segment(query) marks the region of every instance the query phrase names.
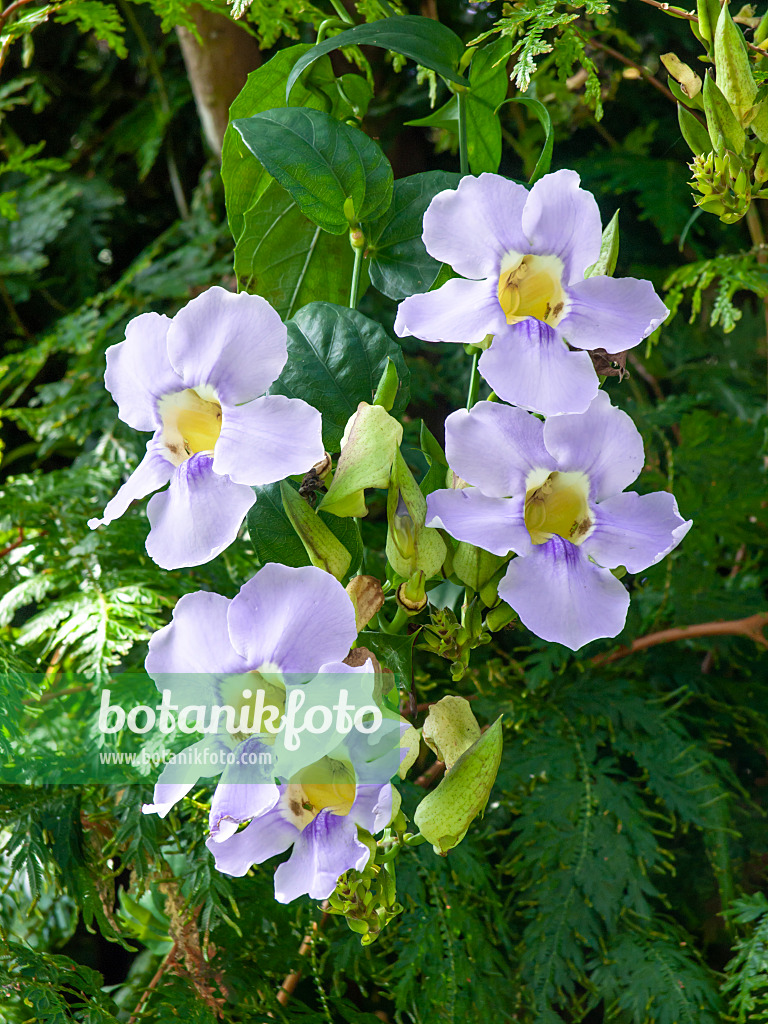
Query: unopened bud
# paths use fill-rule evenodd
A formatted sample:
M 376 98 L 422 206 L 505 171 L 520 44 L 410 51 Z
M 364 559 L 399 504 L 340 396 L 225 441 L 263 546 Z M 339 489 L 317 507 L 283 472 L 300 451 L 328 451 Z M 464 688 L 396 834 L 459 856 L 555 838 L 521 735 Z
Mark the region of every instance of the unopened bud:
M 742 125 L 745 123 L 747 114 L 754 104 L 757 88 L 752 73 L 743 35 L 734 22 L 729 10 L 728 3 L 724 2 L 720 10 L 714 40 L 714 55 L 718 87 Z
M 414 821 L 424 837 L 431 842 L 436 853 L 444 855 L 464 838 L 471 822 L 484 811 L 499 768 L 502 750 L 501 718 L 465 750 L 444 777 L 436 789 L 429 793 L 418 806 L 414 815 Z
M 396 599 L 399 606 L 410 615 L 418 614 L 426 608 L 428 601 L 425 590 L 425 575 L 423 571 L 417 571 L 412 577 L 397 588 Z
M 396 574 L 409 579 L 419 570 L 423 571 L 427 580 L 438 573 L 446 556 L 447 550 L 445 543 L 437 530 L 425 526 L 427 507 L 426 500 L 398 449 L 393 462 L 387 505 L 388 531 L 386 545 L 386 552 L 389 563 Z
M 739 155 L 743 151 L 746 141 L 746 134 L 724 95 L 711 76 L 707 75 L 704 82 L 703 95 L 708 131 L 712 139 L 716 154 L 721 155 L 728 149 Z
M 282 481 L 280 485 L 280 491 L 285 512 L 301 541 L 312 564 L 330 573 L 338 579 L 346 575 L 351 563 L 351 554 L 310 506 L 288 482 Z
M 492 632 L 496 632 L 502 629 L 515 619 L 516 614 L 512 608 L 504 602 L 501 603 L 489 611 L 486 616 L 485 623 L 486 628 Z

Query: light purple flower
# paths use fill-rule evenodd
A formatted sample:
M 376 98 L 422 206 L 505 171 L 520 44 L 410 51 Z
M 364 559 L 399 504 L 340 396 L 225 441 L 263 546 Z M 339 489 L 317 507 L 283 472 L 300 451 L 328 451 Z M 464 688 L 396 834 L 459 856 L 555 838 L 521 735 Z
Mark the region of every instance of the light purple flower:
M 125 341 L 107 349 L 106 385 L 119 407 L 119 417 L 135 429 L 154 432 L 143 461 L 107 505 L 102 518 L 88 521 L 92 529 L 121 517 L 133 501 L 170 483 L 168 489 L 150 498 L 147 511 L 151 527 L 145 547 L 158 566 L 168 569 L 204 564 L 234 541 L 246 514 L 256 499 L 251 486 L 268 484 L 305 471 L 324 456 L 320 413 L 302 400 L 263 394 L 279 375 L 287 359 L 287 330 L 266 299 L 244 293 L 237 295 L 214 286 L 183 307 L 172 319 L 155 313 L 143 314 L 128 322 Z
M 199 592 L 183 596 L 176 605 L 171 622 L 152 636 L 145 665 L 160 691 L 170 690 L 172 704 L 180 708 L 225 705 L 235 708 L 237 723 L 244 707 L 250 707 L 259 690 L 267 690 L 266 705 L 285 697 L 286 677 L 298 685 L 317 675 L 359 672 L 342 663 L 357 635 L 354 606 L 343 587 L 334 577 L 315 567 L 293 568 L 270 562 L 258 571 L 231 600 L 213 593 Z M 279 797 L 267 759 L 253 768 L 246 762 L 227 766 L 214 796 L 211 812 L 212 827 L 217 827 L 226 818 L 232 830 L 263 808 L 263 800 L 270 808 Z M 186 762 L 167 764 L 156 784 L 153 803 L 143 809 L 163 816 L 203 777 L 220 774 L 222 769 L 195 768 Z M 261 750 L 259 737 L 244 738 L 220 733 L 208 734 L 187 749 L 208 757 L 208 764 L 233 750 L 239 753 Z
M 601 390 L 585 413 L 553 417 L 545 422 L 522 410 L 490 402 L 479 402 L 470 412 L 456 411 L 446 420 L 446 455 L 453 471 L 470 485 L 464 489 L 436 491 L 428 497 L 427 525 L 445 528 L 452 536 L 502 556 L 516 554 L 497 590 L 529 629 L 544 640 L 557 642 L 576 650 L 593 639 L 616 636 L 624 626 L 629 603 L 628 592 L 610 570 L 621 565 L 634 574 L 654 564 L 680 543 L 692 524 L 680 517 L 674 496 L 666 491 L 643 495 L 624 491 L 637 477 L 644 463 L 643 442 L 630 417 L 611 405 L 607 395 Z
M 648 281 L 604 276 L 585 277 L 585 271 L 598 260 L 601 241 L 601 217 L 593 196 L 579 187 L 579 175 L 568 169 L 544 176 L 529 190 L 494 173 L 463 177 L 456 190 L 445 190 L 433 199 L 424 216 L 423 239 L 428 252 L 461 274 L 433 292 L 410 296 L 400 304 L 395 325 L 398 336 L 413 335 L 423 340 L 480 345 L 491 334 L 493 342 L 480 358 L 479 370 L 502 400 L 547 415 L 585 411 L 598 391 L 598 380 L 587 351 L 571 351 L 562 339 L 578 350 L 601 348 L 613 354 L 635 346 L 664 320 L 668 312 Z
M 309 781 L 295 780 L 280 786 L 278 799 L 270 808 L 255 816 L 244 830 L 223 838 L 214 832 L 207 841 L 219 872 L 241 877 L 255 864 L 259 864 L 293 847 L 290 858 L 277 868 L 274 878 L 276 900 L 285 904 L 304 894 L 317 899 L 325 899 L 334 891 L 339 877 L 348 870 L 363 870 L 370 857 L 369 848 L 358 839 L 358 825 L 374 835 L 391 822 L 393 811 L 393 789 L 390 782 L 361 784 L 356 782 L 348 764 L 327 760 L 325 764 L 313 766 L 304 773 Z M 323 781 L 322 770 L 337 773 L 338 781 Z

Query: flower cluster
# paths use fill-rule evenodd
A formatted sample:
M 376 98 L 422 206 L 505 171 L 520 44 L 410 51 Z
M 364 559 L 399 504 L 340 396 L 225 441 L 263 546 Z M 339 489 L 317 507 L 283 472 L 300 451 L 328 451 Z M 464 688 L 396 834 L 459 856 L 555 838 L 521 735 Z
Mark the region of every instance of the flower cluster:
M 614 570 L 642 571 L 672 550 L 689 530 L 671 494 L 629 492 L 644 463 L 642 440 L 632 421 L 601 392 L 589 349 L 618 353 L 636 345 L 661 323 L 667 311 L 648 281 L 607 277 L 601 270 L 601 223 L 596 203 L 571 170 L 543 177 L 530 191 L 493 173 L 467 178 L 434 198 L 424 217 L 424 242 L 429 253 L 461 274 L 434 291 L 401 301 L 394 330 L 400 335 L 474 345 L 483 350 L 478 369 L 500 398 L 451 414 L 446 421 L 446 453 L 452 486 L 424 495 L 399 452 L 402 428 L 384 405 L 361 402 L 348 424 L 336 473 L 321 506 L 335 517 L 366 515 L 365 487 L 389 488 L 387 553 L 402 615 L 419 614 L 426 604 L 426 580 L 438 576 L 450 552 L 437 530 L 507 561 L 497 592 L 533 633 L 576 650 L 596 638 L 616 636 L 624 626 L 630 596 Z M 365 649 L 350 651 L 379 602 L 364 616 L 331 572 L 268 563 L 231 599 L 201 591 L 180 598 L 170 623 L 151 638 L 146 664 L 168 707 L 192 709 L 203 736 L 165 766 L 146 811 L 165 816 L 214 764 L 220 767 L 210 809 L 208 845 L 218 869 L 234 876 L 292 848 L 274 875 L 276 899 L 328 898 L 347 872 L 346 895 L 376 875 L 374 835 L 393 822 L 400 802 L 390 781 L 416 756 L 413 730 L 385 703 L 380 667 Z M 212 288 L 187 304 L 173 319 L 147 313 L 129 322 L 125 341 L 107 351 L 106 383 L 126 424 L 153 433 L 144 459 L 92 527 L 122 516 L 132 501 L 169 484 L 149 501 L 147 552 L 163 568 L 199 565 L 213 558 L 233 541 L 256 498 L 252 487 L 306 472 L 323 458 L 320 413 L 302 400 L 265 394 L 287 361 L 286 328 L 264 298 Z M 483 735 L 461 698 L 452 700 L 445 723 L 433 727 L 449 774 L 417 811 L 415 821 L 440 854 L 456 845 L 486 801 L 502 754 L 500 721 Z M 302 506 L 312 520 L 313 546 L 328 542 L 329 530 Z M 304 704 L 312 709 L 299 727 L 292 716 Z M 467 633 L 462 651 L 475 645 Z

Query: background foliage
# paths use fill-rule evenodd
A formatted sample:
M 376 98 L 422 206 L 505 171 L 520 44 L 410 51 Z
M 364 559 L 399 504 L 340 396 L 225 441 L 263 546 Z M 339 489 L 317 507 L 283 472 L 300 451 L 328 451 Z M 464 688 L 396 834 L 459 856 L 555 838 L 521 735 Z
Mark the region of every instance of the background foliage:
M 285 907 L 274 902 L 269 864 L 238 880 L 216 874 L 205 846 L 205 787 L 163 821 L 140 814 L 154 776 L 151 768 L 126 786 L 3 787 L 0 791 L 0 1018 L 8 1024 L 132 1020 L 349 1022 L 572 1021 L 671 1024 L 768 1020 L 768 936 L 766 800 L 768 729 L 766 425 L 766 277 L 759 212 L 732 226 L 692 212 L 685 147 L 658 56 L 672 49 L 691 64 L 702 50 L 686 24 L 637 1 L 575 4 L 526 0 L 518 4 L 444 2 L 439 18 L 466 42 L 486 39 L 512 58 L 500 78 L 489 60 L 472 63 L 471 167 L 529 179 L 547 135 L 532 105 L 506 103 L 496 129 L 487 111 L 521 91 L 545 104 L 555 130 L 554 167 L 575 167 L 600 204 L 604 222 L 621 208 L 619 274 L 651 277 L 677 315 L 628 360 L 629 379 L 609 382 L 612 399 L 633 415 L 647 447 L 641 490 L 673 487 L 682 512 L 696 524 L 680 550 L 633 581 L 631 613 L 620 637 L 593 644 L 579 657 L 512 626 L 475 651 L 464 679 L 453 683 L 448 660 L 422 652 L 414 663 L 417 700 L 427 703 L 450 691 L 472 696 L 479 719 L 507 722 L 503 763 L 487 814 L 444 861 L 421 846 L 399 859 L 398 892 L 404 910 L 369 948 L 307 898 Z M 144 552 L 144 508 L 93 534 L 85 527 L 140 457 L 141 439 L 122 425 L 102 382 L 105 348 L 122 339 L 126 320 L 150 308 L 170 314 L 210 284 L 258 286 L 287 318 L 312 298 L 344 303 L 351 260 L 344 236 L 325 235 L 316 255 L 301 212 L 278 184 L 266 180 L 257 205 L 226 214 L 218 161 L 205 148 L 173 27 L 194 26 L 186 0 L 31 3 L 4 26 L 0 90 L 0 327 L 5 344 L 0 376 L 4 446 L 0 468 L 0 749 L 24 737 L 44 760 L 91 745 L 100 690 L 121 677 L 123 700 L 142 700 L 140 668 L 150 633 L 166 622 L 180 594 L 207 587 L 231 597 L 266 554 L 247 541 L 197 569 L 160 574 Z M 427 192 L 396 180 L 421 173 L 434 194 L 459 170 L 450 92 L 432 71 L 367 48 L 357 68 L 336 54 L 315 64 L 308 107 L 360 118 L 394 167 L 394 211 L 419 203 Z M 467 368 L 464 352 L 407 339 L 401 346 L 411 375 L 405 441 L 416 444 L 422 418 L 440 442 L 444 416 L 464 403 Z M 234 3 L 266 56 L 314 40 L 316 27 L 339 14 L 335 4 Z M 364 310 L 390 328 L 405 286 L 387 268 L 398 225 L 387 219 L 376 224 Z M 290 217 L 285 265 L 270 265 L 270 250 L 253 242 L 277 211 Z M 376 573 L 386 525 L 383 500 L 372 505 L 365 566 Z M 231 114 L 238 119 L 285 103 L 244 90 Z M 403 789 L 406 812 L 431 782 L 423 760 Z M 391 14 L 389 3 L 361 0 L 349 9 L 359 23 Z M 51 751 L 45 708 L 55 696 L 65 698 Z M 309 252 L 317 263 L 291 290 L 279 292 Z M 431 262 L 416 267 L 428 288 L 441 270 Z M 667 643 L 662 631 L 705 624 Z M 230 160 L 239 141 L 228 134 L 223 155 Z

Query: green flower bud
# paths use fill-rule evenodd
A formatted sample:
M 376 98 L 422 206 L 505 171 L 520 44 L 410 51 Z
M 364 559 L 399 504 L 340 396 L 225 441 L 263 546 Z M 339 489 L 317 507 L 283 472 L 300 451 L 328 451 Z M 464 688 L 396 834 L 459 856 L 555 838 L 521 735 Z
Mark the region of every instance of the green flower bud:
M 364 490 L 371 487 L 386 488 L 389 483 L 392 464 L 402 438 L 403 428 L 383 407 L 361 402 L 356 413 L 349 419 L 342 441 L 342 449 L 331 486 L 320 504 L 319 508 L 340 517 L 364 517 L 367 513 L 364 497 Z
M 708 132 L 698 119 L 685 108 L 682 104 L 678 104 L 678 116 L 680 129 L 685 141 L 695 155 L 706 154 L 711 151 L 712 145 Z
M 398 449 L 393 460 L 387 505 L 388 531 L 386 545 L 387 558 L 395 573 L 409 579 L 419 570 L 423 571 L 427 580 L 438 573 L 446 556 L 447 550 L 445 543 L 437 530 L 425 526 L 427 506 L 425 498 Z
M 396 367 L 393 361 L 388 358 L 386 366 L 377 386 L 373 402 L 374 406 L 380 406 L 389 412 L 392 408 L 399 388 L 399 380 Z
M 486 628 L 494 632 L 501 630 L 515 619 L 516 614 L 512 608 L 504 602 L 501 603 L 489 611 L 486 616 L 485 623 Z
M 699 30 L 704 39 L 709 43 L 713 41 L 715 34 L 715 30 L 720 12 L 720 5 L 718 0 L 697 0 L 697 10 Z
M 427 606 L 428 602 L 425 589 L 425 575 L 423 571 L 417 571 L 410 579 L 399 586 L 396 592 L 397 605 L 410 615 L 420 614 Z
M 501 717 L 461 755 L 437 787 L 422 800 L 415 812 L 414 821 L 423 836 L 431 843 L 436 853 L 444 855 L 464 838 L 472 821 L 485 810 L 498 770 L 502 751 Z
M 761 184 L 768 179 L 768 144 L 761 151 L 754 169 L 754 179 L 757 184 Z
M 753 105 L 757 91 L 742 33 L 733 20 L 726 1 L 721 8 L 716 27 L 714 42 L 714 55 L 718 87 L 742 125 L 746 123 L 747 115 Z M 734 147 L 736 152 L 741 152 L 741 147 Z
M 289 483 L 283 480 L 279 486 L 284 510 L 300 539 L 313 565 L 325 570 L 339 579 L 346 575 L 351 562 L 351 554 L 310 506 Z
M 707 121 L 708 132 L 713 141 L 715 152 L 719 155 L 724 153 L 727 148 L 739 155 L 743 150 L 746 142 L 746 135 L 743 128 L 731 108 L 727 100 L 711 76 L 707 75 L 705 81 L 703 89 L 704 105 Z
M 455 550 L 453 558 L 453 572 L 463 584 L 478 592 L 496 573 L 499 568 L 507 561 L 506 557 L 498 556 L 466 542 L 460 542 Z
M 427 717 L 422 728 L 422 738 L 439 759 L 445 763 L 446 769 L 450 770 L 454 764 L 481 736 L 481 730 L 467 700 L 463 697 L 448 695 L 430 706 Z

